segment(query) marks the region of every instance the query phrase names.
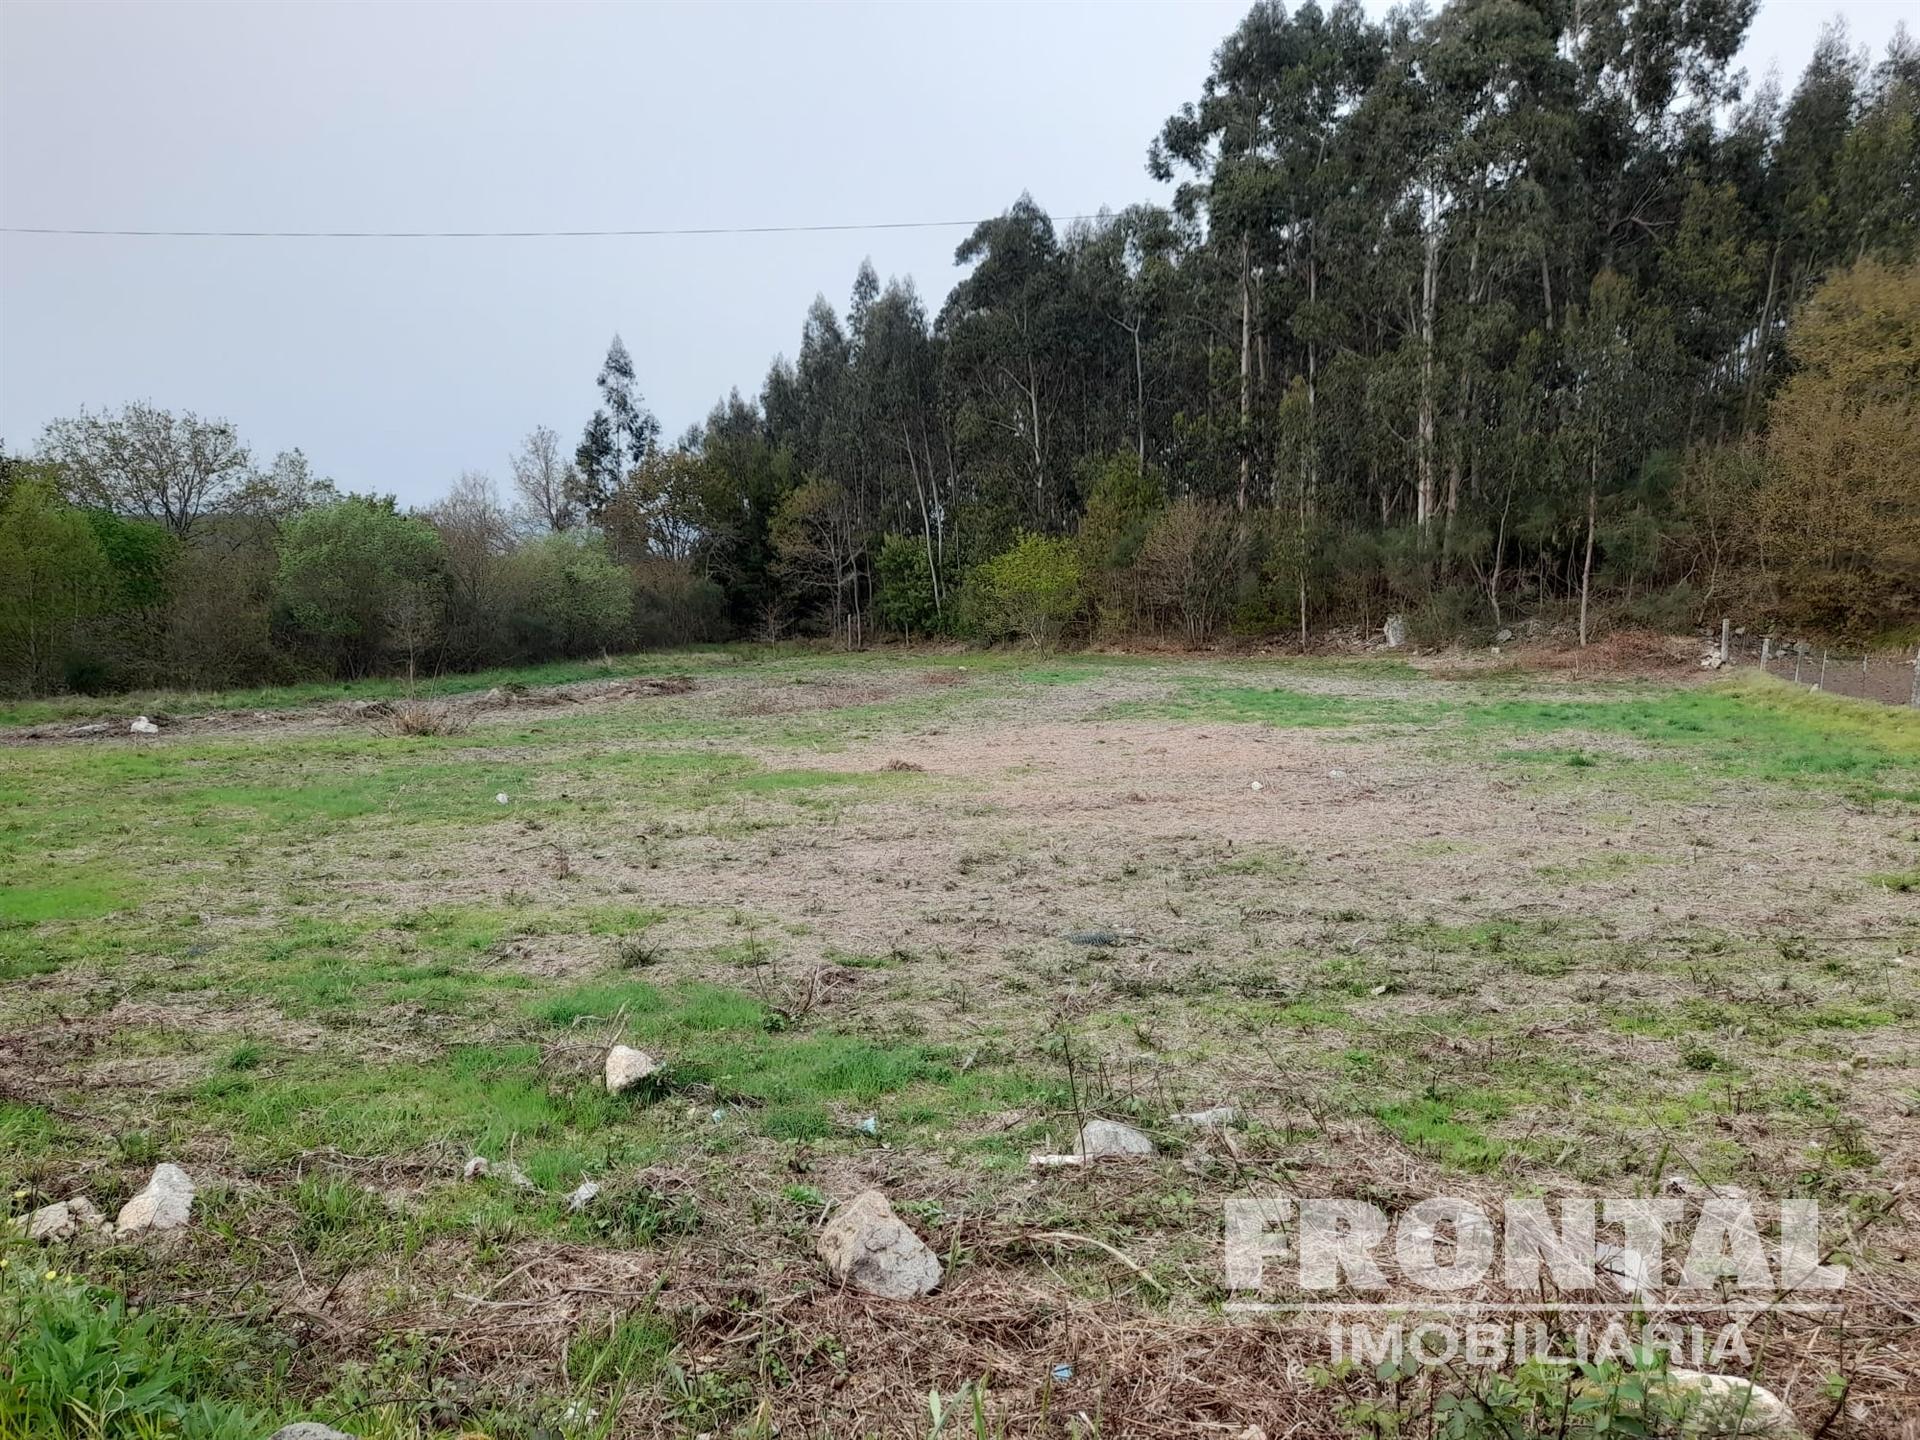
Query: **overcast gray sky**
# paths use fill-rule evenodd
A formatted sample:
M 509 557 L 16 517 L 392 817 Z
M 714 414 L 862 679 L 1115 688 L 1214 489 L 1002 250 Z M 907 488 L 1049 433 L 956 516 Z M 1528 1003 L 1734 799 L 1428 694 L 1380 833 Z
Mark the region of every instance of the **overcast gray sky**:
M 973 218 L 999 212 L 1025 188 L 1057 218 L 1162 194 L 1143 171 L 1145 148 L 1165 116 L 1199 90 L 1213 48 L 1244 11 L 1242 3 L 870 5 L 38 4 L 0 0 L 0 225 L 145 229 L 505 229 L 800 225 Z M 611 333 L 625 336 L 647 399 L 675 437 L 733 385 L 755 394 L 774 353 L 794 350 L 806 306 L 821 291 L 842 309 L 859 260 L 916 280 L 931 311 L 949 290 L 960 228 L 800 235 L 552 240 L 228 240 L 0 236 L 0 438 L 26 449 L 52 417 L 138 398 L 233 420 L 260 458 L 296 445 L 340 484 L 425 503 L 465 468 L 506 477 L 505 455 L 533 424 L 550 424 L 571 442 L 594 405 L 593 378 Z M 1844 14 L 1856 40 L 1880 52 L 1911 0 L 1764 0 L 1745 62 L 1756 80 L 1774 62 L 1790 86 L 1827 17 Z

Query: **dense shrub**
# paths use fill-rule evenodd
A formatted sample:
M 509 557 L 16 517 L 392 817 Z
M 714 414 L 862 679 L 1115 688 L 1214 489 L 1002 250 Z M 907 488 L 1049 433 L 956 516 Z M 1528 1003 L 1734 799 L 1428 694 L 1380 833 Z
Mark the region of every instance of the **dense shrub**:
M 1035 645 L 1055 645 L 1078 614 L 1082 602 L 1080 562 L 1072 544 L 1064 539 L 1027 534 L 1005 551 L 977 567 L 969 580 L 972 621 L 985 639 L 1021 638 Z
M 874 563 L 874 605 L 876 616 L 888 629 L 908 637 L 932 635 L 943 627 L 933 572 L 923 538 L 889 534 L 882 542 Z

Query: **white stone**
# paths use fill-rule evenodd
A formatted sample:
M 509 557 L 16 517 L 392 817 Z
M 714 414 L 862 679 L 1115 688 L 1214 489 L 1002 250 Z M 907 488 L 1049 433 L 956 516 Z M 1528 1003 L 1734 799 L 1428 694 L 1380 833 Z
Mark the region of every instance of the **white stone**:
M 1790 1408 L 1773 1393 L 1741 1377 L 1672 1368 L 1659 1389 L 1666 1407 L 1681 1421 L 1681 1434 L 1689 1436 L 1740 1437 L 1766 1437 L 1770 1440 L 1798 1440 L 1803 1434 Z
M 1388 616 L 1382 629 L 1387 647 L 1398 648 L 1406 643 L 1407 636 L 1407 624 L 1404 615 L 1395 614 Z
M 463 1167 L 462 1178 L 467 1181 L 473 1181 L 487 1176 L 490 1171 L 490 1164 L 485 1158 L 475 1154 L 468 1159 Z
M 309 1421 L 301 1421 L 285 1425 L 271 1434 L 267 1440 L 356 1440 L 355 1436 L 320 1423 Z
M 1237 1109 L 1229 1104 L 1195 1111 L 1175 1114 L 1170 1117 L 1174 1123 L 1198 1128 L 1212 1129 L 1234 1124 L 1238 1118 Z
M 136 717 L 130 725 L 130 732 L 137 734 L 150 735 L 159 733 L 159 727 L 146 716 L 142 715 Z
M 823 1229 L 818 1242 L 817 1251 L 836 1280 L 862 1292 L 884 1298 L 904 1300 L 925 1296 L 939 1285 L 943 1272 L 937 1257 L 895 1213 L 886 1197 L 877 1190 L 868 1190 L 842 1206 Z
M 106 1227 L 106 1219 L 84 1196 L 44 1206 L 13 1222 L 17 1227 L 24 1228 L 28 1240 L 41 1243 L 68 1241 L 83 1233 L 98 1233 Z
M 1087 1121 L 1078 1134 L 1075 1152 L 1090 1159 L 1112 1156 L 1147 1156 L 1157 1153 L 1153 1141 L 1141 1131 L 1121 1123 L 1103 1119 Z
M 615 1045 L 607 1054 L 604 1067 L 605 1087 L 609 1093 L 618 1094 L 628 1091 L 659 1071 L 659 1062 L 644 1052 L 622 1045 Z
M 162 1163 L 156 1167 L 146 1187 L 123 1206 L 115 1223 L 116 1235 L 123 1240 L 147 1233 L 168 1231 L 182 1227 L 187 1223 L 196 1192 L 193 1182 L 181 1168 L 171 1163 Z
M 600 1188 L 596 1182 L 585 1180 L 565 1198 L 569 1213 L 580 1213 L 600 1194 Z

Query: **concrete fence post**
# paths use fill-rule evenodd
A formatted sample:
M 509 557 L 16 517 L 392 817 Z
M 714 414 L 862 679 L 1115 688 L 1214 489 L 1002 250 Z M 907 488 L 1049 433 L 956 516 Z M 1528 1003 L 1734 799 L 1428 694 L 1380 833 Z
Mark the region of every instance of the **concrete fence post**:
M 1727 663 L 1731 657 L 1730 645 L 1731 639 L 1731 625 L 1730 618 L 1723 617 L 1719 649 L 1719 658 L 1722 664 Z
M 1760 659 L 1760 663 L 1763 669 L 1770 663 L 1771 655 L 1771 635 L 1763 636 Z
M 1920 708 L 1920 650 L 1917 650 L 1914 665 L 1914 678 L 1909 704 L 1915 708 Z

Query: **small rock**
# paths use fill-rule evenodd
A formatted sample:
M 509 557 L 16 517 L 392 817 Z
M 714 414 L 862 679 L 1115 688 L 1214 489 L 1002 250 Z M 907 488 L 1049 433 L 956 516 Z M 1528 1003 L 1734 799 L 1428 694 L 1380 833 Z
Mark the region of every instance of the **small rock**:
M 503 806 L 509 804 L 510 798 L 508 794 L 504 792 L 498 792 L 495 797 L 496 803 Z
M 1682 1435 L 1725 1437 L 1767 1437 L 1771 1440 L 1799 1440 L 1803 1434 L 1790 1408 L 1770 1391 L 1742 1377 L 1671 1368 L 1659 1387 L 1666 1409 L 1679 1412 Z
M 355 1436 L 320 1423 L 311 1421 L 301 1421 L 285 1425 L 271 1434 L 267 1440 L 356 1440 Z
M 1509 628 L 1502 628 L 1496 633 L 1495 642 L 1502 645 L 1510 642 L 1514 637 L 1514 632 Z
M 587 1179 L 566 1197 L 566 1205 L 569 1213 L 580 1213 L 600 1194 L 600 1188 L 596 1182 Z
M 28 1240 L 41 1243 L 68 1241 L 83 1233 L 100 1233 L 108 1226 L 105 1217 L 83 1196 L 42 1207 L 14 1222 L 17 1227 L 24 1229 Z
M 510 1160 L 503 1160 L 492 1167 L 492 1174 L 518 1189 L 537 1189 L 535 1184 L 516 1163 Z
M 151 721 L 146 715 L 136 716 L 129 727 L 132 734 L 152 735 L 159 733 L 159 726 Z
M 122 1207 L 115 1223 L 116 1236 L 123 1239 L 147 1233 L 174 1230 L 187 1224 L 196 1191 L 193 1182 L 181 1168 L 171 1163 L 162 1163 L 155 1168 L 146 1187 Z
M 1399 648 L 1407 642 L 1407 624 L 1404 615 L 1395 614 L 1388 617 L 1383 626 L 1385 641 L 1389 648 Z
M 877 1190 L 868 1190 L 839 1208 L 820 1235 L 817 1250 L 830 1272 L 840 1282 L 865 1293 L 889 1299 L 912 1299 L 928 1294 L 940 1283 L 942 1272 L 938 1258 L 895 1213 L 886 1197 Z
M 1116 1121 L 1098 1119 L 1085 1122 L 1076 1140 L 1075 1153 L 1090 1159 L 1112 1156 L 1148 1156 L 1157 1153 L 1153 1141 L 1141 1131 Z
M 1170 1117 L 1174 1123 L 1198 1128 L 1213 1129 L 1234 1124 L 1238 1118 L 1237 1108 L 1228 1104 L 1190 1112 L 1177 1113 Z
M 609 1093 L 620 1094 L 632 1089 L 659 1071 L 659 1063 L 647 1053 L 622 1045 L 614 1045 L 607 1054 L 604 1067 L 605 1088 Z
M 1337 768 L 1328 770 L 1327 775 L 1329 779 L 1337 780 L 1345 778 L 1346 773 L 1343 769 Z
M 1257 779 L 1250 782 L 1250 790 L 1254 792 L 1258 792 L 1264 789 L 1263 783 Z
M 486 1177 L 490 1172 L 490 1164 L 485 1158 L 475 1154 L 465 1162 L 462 1173 L 463 1180 L 474 1181 Z

